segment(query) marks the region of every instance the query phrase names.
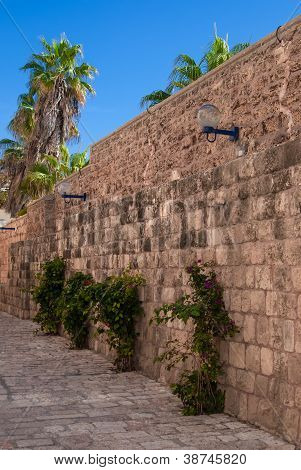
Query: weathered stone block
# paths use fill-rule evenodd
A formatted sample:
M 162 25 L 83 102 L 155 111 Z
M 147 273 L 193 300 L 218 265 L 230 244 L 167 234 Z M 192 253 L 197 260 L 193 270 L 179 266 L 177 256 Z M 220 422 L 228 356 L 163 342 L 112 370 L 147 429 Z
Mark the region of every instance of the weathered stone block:
M 290 384 L 301 385 L 301 356 L 299 355 L 290 355 L 288 358 L 287 364 L 288 370 L 288 380 Z
M 283 324 L 283 338 L 284 350 L 289 352 L 293 352 L 295 348 L 294 331 L 294 322 L 290 320 L 285 320 Z
M 285 245 L 285 256 L 286 262 L 288 265 L 295 266 L 301 264 L 301 239 L 294 239 L 292 240 L 286 240 Z
M 229 349 L 229 361 L 230 365 L 231 365 L 238 368 L 245 368 L 245 345 L 241 343 L 230 342 Z
M 243 290 L 241 293 L 241 311 L 245 313 L 250 311 L 251 305 L 251 291 L 247 290 Z
M 279 350 L 283 349 L 283 319 L 273 317 L 269 319 L 269 325 L 270 337 L 269 344 L 272 349 L 276 349 Z
M 272 289 L 272 269 L 268 266 L 256 266 L 255 269 L 255 287 L 259 289 L 269 290 Z
M 255 284 L 255 268 L 252 266 L 247 266 L 246 269 L 246 287 L 250 288 L 254 288 Z
M 273 350 L 266 348 L 261 348 L 261 370 L 262 374 L 267 375 L 269 375 L 268 376 L 273 374 L 274 364 Z
M 256 328 L 256 320 L 253 316 L 247 315 L 246 315 L 244 320 L 243 329 L 243 337 L 245 342 L 248 343 L 252 342 L 255 340 Z
M 241 291 L 239 290 L 232 290 L 231 293 L 231 307 L 230 307 L 232 311 L 240 312 L 241 310 Z
M 229 412 L 229 413 L 237 415 L 239 412 L 239 395 L 238 391 L 233 388 L 229 387 L 227 390 L 225 398 L 225 412 Z
M 254 394 L 257 396 L 262 397 L 266 397 L 268 393 L 269 380 L 267 376 L 259 375 L 259 373 L 256 377 L 255 381 Z
M 284 382 L 281 382 L 279 388 L 279 394 L 281 403 L 286 406 L 290 407 L 294 406 L 295 402 L 295 387 Z
M 301 322 L 299 321 L 295 321 L 294 323 L 294 327 L 295 345 L 295 349 L 296 353 L 301 353 Z
M 279 423 L 279 419 L 278 412 L 274 409 L 272 408 L 269 400 L 265 399 L 261 399 L 258 406 L 257 411 L 256 423 L 257 423 L 264 426 L 269 429 L 275 429 L 278 427 Z
M 233 367 L 228 367 L 226 373 L 226 383 L 231 386 L 235 388 L 237 383 L 236 378 L 237 372 L 237 368 Z
M 267 345 L 269 344 L 270 334 L 268 326 L 269 326 L 268 322 L 268 318 L 263 316 L 259 316 L 257 320 L 256 337 L 258 344 Z
M 296 441 L 298 434 L 298 429 L 299 425 L 300 411 L 297 409 L 286 409 L 284 413 L 283 420 L 283 433 L 286 438 L 292 441 Z
M 263 244 L 259 243 L 254 243 L 256 244 L 253 244 L 251 252 L 251 263 L 256 265 L 260 265 L 264 263 L 265 257 L 265 248 Z
M 249 395 L 248 398 L 248 408 L 247 412 L 248 416 L 248 420 L 252 423 L 253 423 L 257 422 L 258 418 L 258 408 L 260 399 L 257 396 L 253 395 Z
M 260 363 L 261 365 L 260 358 L 260 347 L 252 345 L 248 345 L 246 349 L 246 369 L 255 372 L 260 372 Z
M 300 319 L 301 317 L 301 295 L 298 296 L 297 307 L 297 314 Z
M 242 420 L 247 420 L 248 414 L 248 397 L 249 395 L 245 393 L 240 393 L 239 409 L 238 418 Z
M 261 314 L 265 313 L 266 303 L 266 295 L 264 291 L 260 290 L 254 290 L 252 291 L 251 292 L 251 312 L 259 314 L 260 313 Z
M 252 371 L 239 369 L 237 371 L 236 384 L 237 388 L 245 392 L 249 393 L 253 393 L 254 389 L 255 379 L 255 375 Z
M 301 291 L 301 268 L 299 267 L 293 267 L 292 270 L 292 280 L 293 286 L 295 291 Z
M 295 387 L 295 406 L 299 409 L 301 409 L 301 387 Z

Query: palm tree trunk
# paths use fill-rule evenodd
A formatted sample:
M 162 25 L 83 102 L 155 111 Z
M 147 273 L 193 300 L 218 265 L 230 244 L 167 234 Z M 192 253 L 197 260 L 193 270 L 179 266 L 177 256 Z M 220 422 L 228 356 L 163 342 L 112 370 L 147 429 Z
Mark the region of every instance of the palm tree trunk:
M 26 168 L 25 162 L 21 162 L 18 166 L 14 175 L 11 180 L 9 189 L 8 194 L 8 198 L 5 205 L 5 209 L 11 214 L 11 217 L 15 217 L 19 211 L 23 208 L 28 200 L 28 196 L 27 196 L 20 191 L 20 186 L 25 174 Z
M 47 90 L 40 95 L 37 102 L 35 110 L 35 125 L 31 136 L 26 144 L 24 161 L 17 170 L 11 182 L 8 195 L 7 208 L 14 217 L 24 206 L 29 198 L 20 191 L 20 186 L 24 178 L 34 163 L 38 161 L 41 156 L 45 154 L 59 157 L 60 146 L 64 143 L 69 132 L 74 112 L 74 108 L 70 103 L 70 99 L 67 95 L 67 87 L 63 77 L 59 77 L 56 81 L 51 89 Z

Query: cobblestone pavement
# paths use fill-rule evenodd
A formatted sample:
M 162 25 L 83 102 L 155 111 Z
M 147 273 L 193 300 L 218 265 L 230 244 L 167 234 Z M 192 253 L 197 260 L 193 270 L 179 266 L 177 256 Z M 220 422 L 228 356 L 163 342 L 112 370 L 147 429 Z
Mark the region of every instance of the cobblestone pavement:
M 185 417 L 180 414 L 180 404 L 176 397 L 172 396 L 168 388 L 136 372 L 116 374 L 111 364 L 99 354 L 86 350 L 77 351 L 68 349 L 66 340 L 60 337 L 32 336 L 36 326 L 31 322 L 0 313 L 0 448 L 41 449 L 264 449 L 292 449 L 293 446 L 268 433 L 223 414 L 207 416 Z

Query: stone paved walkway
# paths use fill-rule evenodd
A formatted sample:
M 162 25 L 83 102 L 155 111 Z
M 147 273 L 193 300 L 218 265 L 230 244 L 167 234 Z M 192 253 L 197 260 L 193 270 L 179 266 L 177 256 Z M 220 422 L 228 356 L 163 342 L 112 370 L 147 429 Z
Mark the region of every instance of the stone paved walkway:
M 31 322 L 0 313 L 0 448 L 45 449 L 261 449 L 292 449 L 293 446 L 268 433 L 223 414 L 207 416 L 183 417 L 180 413 L 180 405 L 176 397 L 172 396 L 168 388 L 135 372 L 120 374 L 115 373 L 110 363 L 100 355 L 87 350 L 69 350 L 65 339 L 60 337 L 32 336 L 36 326 Z

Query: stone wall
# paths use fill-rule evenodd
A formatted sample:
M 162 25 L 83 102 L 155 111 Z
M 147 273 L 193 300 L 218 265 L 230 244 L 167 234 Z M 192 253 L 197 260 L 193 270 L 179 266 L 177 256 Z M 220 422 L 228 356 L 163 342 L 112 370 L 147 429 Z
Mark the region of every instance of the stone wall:
M 57 192 L 30 205 L 27 215 L 10 223 L 18 230 L 14 232 L 1 232 L 0 260 L 1 270 L 0 309 L 25 318 L 34 315 L 36 310 L 25 290 L 31 285 L 42 261 L 57 254 L 66 258 L 69 273 L 77 270 L 92 273 L 96 280 L 120 271 L 131 262 L 145 275 L 148 284 L 141 292 L 145 315 L 138 324 L 140 335 L 137 342 L 136 360 L 138 368 L 147 375 L 166 382 L 174 381 L 179 369 L 167 372 L 161 364 L 153 364 L 153 359 L 162 349 L 169 338 L 184 338 L 189 334 L 178 321 L 170 327 L 149 326 L 149 320 L 155 307 L 175 299 L 188 289 L 185 267 L 197 258 L 213 262 L 223 285 L 226 305 L 241 330 L 232 341 L 221 343 L 221 354 L 225 364 L 226 411 L 243 419 L 280 433 L 290 440 L 300 443 L 301 379 L 301 146 L 299 134 L 298 83 L 299 70 L 297 65 L 301 36 L 298 18 L 281 30 L 282 44 L 272 35 L 150 112 L 154 115 L 144 114 L 94 146 L 92 153 L 92 162 L 85 170 L 70 178 L 73 192 L 88 192 L 88 200 L 65 203 Z M 197 130 L 194 119 L 197 107 L 204 100 L 210 100 L 226 111 L 224 124 L 228 127 L 231 115 L 236 125 L 242 125 L 242 139 L 237 146 L 221 137 L 215 144 L 208 144 Z M 90 346 L 108 355 L 107 346 L 91 337 Z M 164 117 L 167 127 L 163 136 L 160 123 Z M 151 141 L 147 136 L 147 126 L 152 126 Z
M 21 318 L 28 318 L 33 317 L 36 311 L 36 307 L 31 300 L 28 290 L 35 282 L 35 275 L 39 270 L 42 261 L 51 257 L 56 252 L 55 229 L 56 231 L 55 210 L 55 197 L 52 195 L 35 202 L 29 206 L 27 215 L 17 218 L 7 225 L 7 227 L 15 228 L 15 231 L 0 231 L 0 311 L 5 311 Z
M 145 316 L 140 323 L 136 357 L 138 368 L 149 376 L 168 382 L 173 381 L 179 371 L 175 369 L 168 373 L 161 364 L 154 364 L 153 359 L 162 349 L 167 340 L 176 337 L 184 339 L 188 333 L 181 324 L 175 322 L 171 328 L 148 326 L 155 307 L 165 302 L 173 301 L 187 289 L 187 276 L 184 268 L 197 258 L 213 261 L 225 291 L 226 305 L 241 331 L 233 341 L 221 344 L 221 353 L 226 365 L 225 385 L 226 389 L 226 410 L 241 418 L 281 433 L 290 440 L 300 440 L 298 425 L 301 408 L 301 290 L 301 219 L 300 213 L 301 193 L 301 146 L 298 140 L 247 157 L 241 157 L 216 168 L 153 188 L 146 189 L 130 196 L 99 200 L 65 210 L 58 227 L 58 252 L 70 261 L 70 268 L 90 272 L 98 279 L 122 269 L 132 262 L 142 271 L 148 281 L 141 297 L 144 303 Z M 104 345 L 95 343 L 93 347 L 106 353 Z
M 300 134 L 301 117 L 299 102 L 299 85 L 301 78 L 300 58 L 301 43 L 300 16 L 280 29 L 278 36 L 281 42 L 277 38 L 275 32 L 258 42 L 160 104 L 143 113 L 92 146 L 92 165 L 85 170 L 85 178 L 92 198 L 112 194 L 130 194 L 148 186 L 152 187 L 168 180 L 178 179 L 226 162 L 242 154 L 247 155 L 295 138 Z M 240 141 L 235 145 L 224 138 L 218 138 L 214 144 L 209 144 L 200 132 L 196 118 L 199 106 L 206 101 L 213 103 L 223 112 L 220 127 L 230 128 L 234 124 L 240 127 Z

